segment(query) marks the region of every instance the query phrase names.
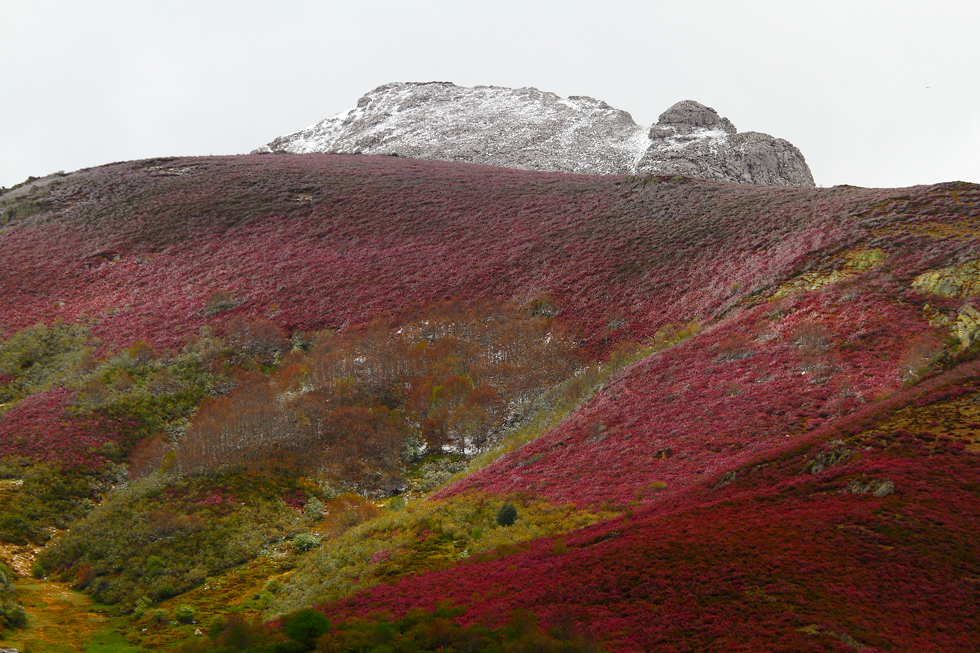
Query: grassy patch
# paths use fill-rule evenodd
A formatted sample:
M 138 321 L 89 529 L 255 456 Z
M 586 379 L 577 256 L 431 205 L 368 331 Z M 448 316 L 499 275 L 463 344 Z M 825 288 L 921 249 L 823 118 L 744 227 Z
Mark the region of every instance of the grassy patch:
M 85 646 L 85 653 L 136 653 L 145 649 L 131 643 L 119 630 L 109 630 L 108 629 L 95 632 L 91 639 Z
M 411 503 L 401 510 L 389 511 L 378 518 L 351 529 L 336 539 L 326 542 L 302 561 L 295 573 L 276 595 L 270 609 L 272 613 L 290 612 L 323 601 L 335 600 L 373 585 L 432 570 L 446 568 L 489 553 L 503 555 L 514 545 L 550 535 L 571 531 L 613 516 L 613 512 L 591 511 L 557 505 L 522 497 L 496 497 L 468 494 L 445 500 Z M 511 526 L 497 524 L 497 514 L 506 501 L 515 504 L 518 515 Z
M 176 479 L 157 474 L 115 492 L 46 551 L 42 559 L 44 566 L 105 603 L 120 604 L 122 610 L 133 609 L 144 595 L 154 602 L 165 600 L 206 582 L 208 577 L 255 557 L 267 543 L 284 539 L 307 529 L 311 520 L 287 502 L 307 501 L 317 490 L 293 479 L 227 473 L 220 476 Z
M 120 631 L 121 620 L 106 616 L 100 606 L 83 594 L 72 590 L 64 583 L 33 580 L 18 581 L 17 591 L 28 614 L 28 626 L 22 630 L 9 632 L 1 645 L 35 653 L 53 653 L 85 651 L 96 651 L 102 653 L 121 653 L 140 650 L 130 645 Z

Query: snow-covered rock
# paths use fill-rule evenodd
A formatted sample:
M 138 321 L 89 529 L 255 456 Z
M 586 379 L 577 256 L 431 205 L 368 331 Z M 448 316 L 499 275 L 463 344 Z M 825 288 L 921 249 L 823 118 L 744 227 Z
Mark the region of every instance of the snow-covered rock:
M 681 174 L 719 180 L 772 185 L 815 185 L 801 152 L 785 140 L 754 132 L 740 134 L 727 118 L 721 118 L 713 109 L 692 101 L 679 102 L 662 114 L 657 124 L 648 130 L 636 124 L 629 114 L 590 97 L 572 96 L 566 99 L 534 88 L 513 89 L 493 86 L 461 87 L 445 82 L 387 84 L 368 93 L 351 108 L 302 131 L 278 138 L 253 152 L 384 154 L 416 158 L 471 162 L 513 168 L 591 174 Z

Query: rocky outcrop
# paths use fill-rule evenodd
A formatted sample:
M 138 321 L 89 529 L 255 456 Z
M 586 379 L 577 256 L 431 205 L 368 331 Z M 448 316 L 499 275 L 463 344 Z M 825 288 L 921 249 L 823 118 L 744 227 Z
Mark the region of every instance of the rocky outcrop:
M 955 316 L 945 314 L 930 305 L 926 304 L 923 308 L 923 315 L 931 326 L 936 327 L 948 326 L 951 335 L 959 341 L 961 348 L 966 349 L 973 345 L 980 337 L 980 312 L 970 305 L 966 304 L 960 307 Z
M 948 297 L 980 297 L 980 261 L 975 260 L 959 265 L 932 270 L 919 275 L 912 283 L 912 287 L 920 291 Z
M 875 497 L 881 498 L 887 496 L 895 491 L 895 485 L 890 479 L 870 479 L 868 480 L 853 480 L 839 492 L 843 494 L 870 494 Z
M 680 174 L 710 179 L 769 185 L 791 185 L 814 186 L 814 181 L 801 152 L 787 141 L 757 132 L 739 133 L 728 119 L 720 117 L 715 110 L 693 101 L 684 101 L 676 104 L 661 115 L 649 133 L 651 143 L 638 163 L 638 171 L 645 173 Z
M 980 260 L 974 260 L 955 266 L 946 267 L 928 271 L 914 279 L 911 286 L 920 292 L 955 298 L 969 298 L 980 297 Z M 926 304 L 923 308 L 923 313 L 931 326 L 949 326 L 952 335 L 958 339 L 962 348 L 968 348 L 980 339 L 980 312 L 968 303 L 961 306 L 955 316 L 945 314 Z
M 710 108 L 693 101 L 678 102 L 661 115 L 657 124 L 648 130 L 635 124 L 629 113 L 613 108 L 604 102 L 584 96 L 562 97 L 533 88 L 513 89 L 493 86 L 461 87 L 445 82 L 388 84 L 371 91 L 348 110 L 296 133 L 278 138 L 253 152 L 319 152 L 398 155 L 406 157 L 468 162 L 523 169 L 590 174 L 679 174 L 719 180 L 772 185 L 815 185 L 801 152 L 785 140 L 754 132 L 739 134 L 733 124 Z

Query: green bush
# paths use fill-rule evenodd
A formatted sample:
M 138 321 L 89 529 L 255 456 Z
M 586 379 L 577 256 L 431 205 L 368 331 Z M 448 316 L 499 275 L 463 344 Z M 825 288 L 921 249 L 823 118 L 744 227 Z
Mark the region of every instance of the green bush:
M 518 517 L 518 512 L 516 508 L 513 504 L 508 502 L 503 505 L 498 512 L 496 518 L 496 523 L 501 526 L 510 526 L 514 524 Z
M 322 635 L 330 630 L 331 623 L 322 612 L 309 608 L 300 611 L 289 617 L 284 626 L 284 633 L 291 639 L 311 648 Z
M 312 550 L 320 545 L 320 541 L 315 535 L 308 533 L 300 533 L 293 538 L 293 544 L 296 550 L 300 552 L 304 552 Z
M 152 603 L 152 600 L 147 596 L 143 596 L 137 600 L 133 611 L 133 615 L 136 619 L 140 619 L 145 615 L 147 610 Z
M 314 496 L 306 504 L 303 509 L 304 516 L 308 519 L 315 522 L 322 521 L 324 517 L 325 504 Z
M 13 628 L 21 628 L 27 625 L 27 614 L 25 610 L 21 605 L 13 603 L 5 603 L 0 608 L 0 618 L 4 625 Z
M 0 599 L 5 599 L 10 596 L 12 596 L 15 590 L 14 585 L 14 581 L 15 575 L 9 567 L 2 563 L 0 563 Z
M 395 512 L 402 510 L 406 507 L 407 503 L 403 496 L 396 496 L 389 500 L 386 505 L 386 509 L 390 511 Z
M 164 609 L 154 609 L 150 614 L 150 621 L 155 624 L 163 624 L 169 622 L 169 616 L 168 612 Z
M 25 626 L 28 618 L 23 608 L 15 602 L 15 595 L 14 574 L 9 567 L 0 562 L 0 634 L 5 627 L 18 628 Z
M 178 622 L 186 624 L 194 622 L 196 615 L 196 611 L 192 606 L 186 605 L 180 605 L 174 612 L 174 617 Z

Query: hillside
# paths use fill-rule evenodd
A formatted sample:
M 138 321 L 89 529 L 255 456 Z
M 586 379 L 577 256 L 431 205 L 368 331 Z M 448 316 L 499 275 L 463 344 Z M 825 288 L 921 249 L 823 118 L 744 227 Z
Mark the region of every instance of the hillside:
M 394 157 L 264 154 L 125 162 L 29 181 L 0 196 L 0 384 L 0 471 L 22 489 L 5 497 L 0 539 L 19 546 L 42 546 L 53 527 L 65 530 L 40 556 L 40 568 L 119 608 L 135 643 L 156 648 L 193 635 L 191 626 L 152 621 L 150 608 L 218 610 L 216 587 L 240 587 L 242 614 L 287 615 L 314 604 L 334 622 L 337 637 L 366 626 L 346 619 L 384 612 L 392 623 L 420 608 L 509 641 L 525 609 L 542 620 L 533 637 L 581 635 L 611 651 L 971 651 L 980 628 L 977 605 L 980 423 L 980 305 L 980 186 L 958 183 L 897 189 L 773 187 L 663 175 L 613 176 L 573 175 Z M 503 502 L 517 506 L 511 527 L 494 521 Z M 323 542 L 308 553 L 299 543 L 308 530 Z M 385 509 L 339 490 L 386 499 Z M 252 637 L 285 637 L 286 630 L 266 629 Z M 284 537 L 298 543 L 280 557 Z
M 660 115 L 657 123 L 648 129 L 635 124 L 630 114 L 593 98 L 578 95 L 565 98 L 533 88 L 513 89 L 493 86 L 461 87 L 445 82 L 387 84 L 372 90 L 347 110 L 296 133 L 279 137 L 252 153 L 331 153 L 384 155 L 473 163 L 521 169 L 589 174 L 680 174 L 715 180 L 757 184 L 814 186 L 813 178 L 801 152 L 788 141 L 757 132 L 738 133 L 734 125 L 711 108 L 691 100 L 678 102 Z
M 112 165 L 32 182 L 3 195 L 4 327 L 9 333 L 43 320 L 91 318 L 94 333 L 108 342 L 126 346 L 143 337 L 160 346 L 178 345 L 207 321 L 220 322 L 227 315 L 207 316 L 205 308 L 212 293 L 224 290 L 247 316 L 271 316 L 283 329 L 303 331 L 362 323 L 383 311 L 397 315 L 410 306 L 455 297 L 533 300 L 547 295 L 597 349 L 603 340 L 643 339 L 665 323 L 708 317 L 765 292 L 792 275 L 840 264 L 833 258 L 850 247 L 878 248 L 879 241 L 909 248 L 925 243 L 915 262 L 923 267 L 970 245 L 907 231 L 885 239 L 875 229 L 885 217 L 894 230 L 918 224 L 921 214 L 948 208 L 957 217 L 972 217 L 972 206 L 956 200 L 960 190 L 940 187 L 893 190 L 765 188 L 669 177 L 619 178 L 526 173 L 478 166 L 368 157 L 270 155 L 203 159 L 157 160 Z

